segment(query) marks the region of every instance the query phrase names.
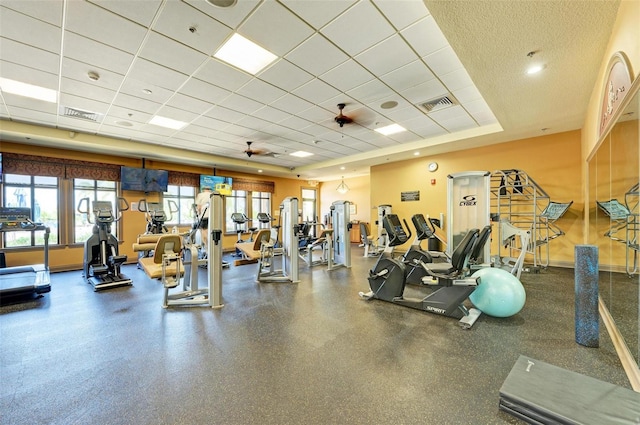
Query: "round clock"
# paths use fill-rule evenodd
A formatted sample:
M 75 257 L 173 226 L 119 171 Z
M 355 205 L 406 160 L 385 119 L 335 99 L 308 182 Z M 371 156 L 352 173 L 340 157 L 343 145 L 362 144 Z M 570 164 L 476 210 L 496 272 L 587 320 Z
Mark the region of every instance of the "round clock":
M 437 162 L 432 162 L 428 164 L 428 169 L 430 172 L 434 172 L 438 169 L 438 165 Z

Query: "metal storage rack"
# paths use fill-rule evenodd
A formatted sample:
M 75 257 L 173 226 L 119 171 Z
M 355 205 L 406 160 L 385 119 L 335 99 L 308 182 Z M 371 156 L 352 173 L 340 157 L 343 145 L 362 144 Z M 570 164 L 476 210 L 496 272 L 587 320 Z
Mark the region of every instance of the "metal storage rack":
M 504 220 L 521 229 L 530 231 L 531 239 L 526 247 L 519 246 L 516 238 L 512 239 L 506 246 L 499 244 L 499 256 L 517 257 L 519 252 L 524 249 L 530 254 L 533 260 L 533 271 L 538 271 L 540 267 L 545 268 L 549 265 L 549 242 L 565 233 L 554 223 L 566 212 L 573 202 L 561 203 L 551 201 L 550 197 L 525 171 L 514 169 L 494 171 L 491 176 L 491 215 L 494 221 Z M 498 240 L 502 241 L 502 236 L 498 234 Z

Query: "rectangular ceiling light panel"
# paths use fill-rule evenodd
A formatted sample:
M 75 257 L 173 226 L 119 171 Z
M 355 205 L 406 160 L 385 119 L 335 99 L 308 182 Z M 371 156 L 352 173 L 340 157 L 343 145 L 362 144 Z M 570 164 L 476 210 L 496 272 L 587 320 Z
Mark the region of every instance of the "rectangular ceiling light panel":
M 277 58 L 277 56 L 240 35 L 236 33 L 215 53 L 214 57 L 219 59 L 254 75 L 263 69 Z
M 31 98 L 52 103 L 57 103 L 57 92 L 54 90 L 9 79 L 4 78 L 0 78 L 0 88 L 3 92 Z
M 185 127 L 186 127 L 188 123 L 168 118 L 160 116 L 154 116 L 148 123 L 151 124 L 167 128 L 176 130 L 180 130 Z

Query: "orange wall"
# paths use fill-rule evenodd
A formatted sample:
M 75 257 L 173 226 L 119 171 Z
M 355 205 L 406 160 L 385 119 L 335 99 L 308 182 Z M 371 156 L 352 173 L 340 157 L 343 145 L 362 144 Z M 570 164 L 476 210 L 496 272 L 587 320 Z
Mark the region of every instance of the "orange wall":
M 573 205 L 561 219 L 555 223 L 567 234 L 552 241 L 550 245 L 550 262 L 560 265 L 573 265 L 573 246 L 582 241 L 582 218 L 583 200 L 581 188 L 580 131 L 567 132 L 509 142 L 490 146 L 376 166 L 371 168 L 371 205 L 391 204 L 393 212 L 408 220 L 414 213 L 421 213 L 437 218 L 444 212 L 446 225 L 447 201 L 447 174 L 467 171 L 492 171 L 500 169 L 520 169 L 527 173 L 550 197 L 552 201 L 561 202 L 574 201 Z M 401 191 L 420 191 L 420 201 L 401 202 L 400 196 Z M 427 171 L 427 164 L 433 161 L 439 162 L 439 169 L 434 173 Z M 372 209 L 370 218 L 371 222 L 375 222 L 377 212 Z M 436 179 L 435 184 L 431 184 L 431 179 Z M 371 233 L 377 232 L 374 225 Z M 409 248 L 407 244 L 399 249 Z

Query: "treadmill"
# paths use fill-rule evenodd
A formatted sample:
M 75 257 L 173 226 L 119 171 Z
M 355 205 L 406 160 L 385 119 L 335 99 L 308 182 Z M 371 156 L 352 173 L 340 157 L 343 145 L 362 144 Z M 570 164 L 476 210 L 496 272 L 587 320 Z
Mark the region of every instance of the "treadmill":
M 0 233 L 19 232 L 31 232 L 44 231 L 44 264 L 39 264 L 0 268 L 0 304 L 27 300 L 30 296 L 48 293 L 51 289 L 48 259 L 50 228 L 40 223 L 36 223 L 31 220 L 31 208 L 13 207 L 0 207 Z

